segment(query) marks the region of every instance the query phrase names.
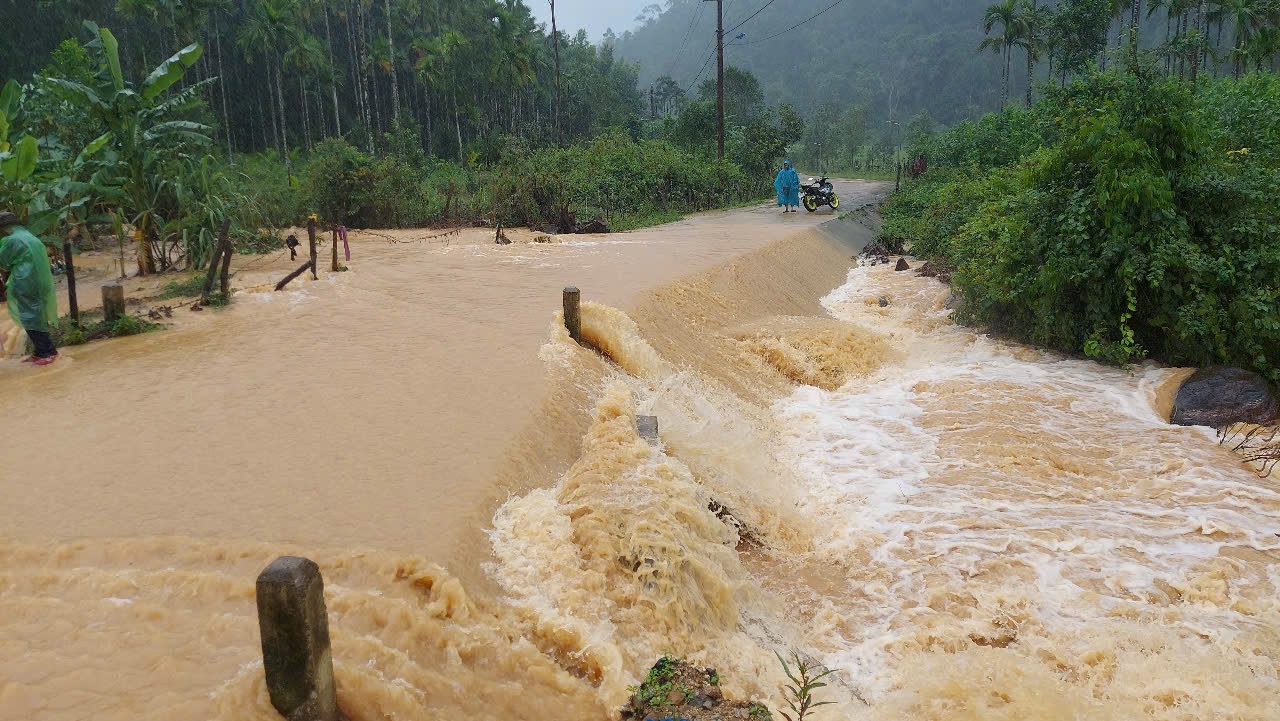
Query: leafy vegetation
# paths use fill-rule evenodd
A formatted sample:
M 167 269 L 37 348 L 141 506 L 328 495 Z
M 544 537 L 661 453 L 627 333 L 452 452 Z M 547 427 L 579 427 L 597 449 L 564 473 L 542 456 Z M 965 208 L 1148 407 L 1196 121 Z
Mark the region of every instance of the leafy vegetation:
M 244 3 L 77 0 L 43 8 L 50 20 L 0 52 L 6 74 L 13 76 L 0 97 L 0 201 L 19 211 L 28 227 L 49 239 L 75 231 L 83 246 L 98 247 L 98 235 L 114 236 L 124 272 L 126 244 L 134 239 L 138 273 L 204 268 L 213 254 L 219 230 L 227 220 L 235 249 L 251 253 L 280 248 L 279 231 L 317 213 L 322 221 L 361 227 L 404 227 L 485 221 L 507 224 L 562 225 L 567 218 L 602 219 L 618 230 L 674 219 L 687 212 L 762 198 L 787 146 L 800 136 L 804 125 L 790 107 L 767 108 L 758 81 L 748 73 L 732 73 L 728 161 L 715 158 L 713 91 L 705 89 L 681 117 L 645 122 L 635 66 L 615 59 L 611 48 L 540 28 L 523 2 L 253 0 Z
M 793 715 L 783 712 L 779 714 L 787 721 L 805 721 L 816 708 L 834 703 L 829 701 L 817 701 L 813 692 L 828 685 L 821 680 L 832 674 L 834 670 L 819 670 L 819 667 L 803 659 L 797 654 L 793 654 L 794 672 L 791 664 L 779 654 L 775 652 L 791 684 L 784 686 L 785 691 L 784 698 Z
M 803 0 L 781 0 L 726 10 L 726 63 L 758 76 L 765 98 L 801 109 L 812 133 L 793 155 L 806 169 L 851 174 L 880 174 L 893 166 L 894 148 L 907 144 L 907 120 L 926 113 L 946 127 L 1007 105 L 1011 96 L 1032 105 L 1038 85 L 1064 84 L 1091 71 L 1130 63 L 1139 51 L 1168 74 L 1186 78 L 1239 76 L 1251 70 L 1275 68 L 1280 60 L 1280 4 L 1273 0 L 1028 0 L 964 0 L 942 3 L 931 0 L 873 0 L 816 4 Z M 615 38 L 618 56 L 640 62 L 640 84 L 653 86 L 657 113 L 676 116 L 708 72 L 716 15 L 700 0 L 670 0 L 663 11 L 648 13 L 640 27 Z
M 135 335 L 161 329 L 162 325 L 137 316 L 127 315 L 122 316 L 112 323 L 105 322 L 100 312 L 82 314 L 80 324 L 73 323 L 70 318 L 63 318 L 57 326 L 52 329 L 52 337 L 56 345 L 61 346 L 81 345 L 93 341 L 108 338 Z
M 1267 72 L 1197 83 L 1145 69 L 1138 72 L 1096 72 L 1055 90 L 1028 111 L 1011 111 L 960 126 L 911 150 L 927 156 L 933 169 L 887 205 L 885 239 L 908 243 L 913 253 L 954 264 L 953 284 L 962 302 L 957 317 L 1028 341 L 1114 363 L 1124 363 L 1147 356 L 1186 365 L 1230 364 L 1250 368 L 1280 382 L 1280 215 L 1275 188 L 1280 187 L 1280 135 L 1280 76 Z

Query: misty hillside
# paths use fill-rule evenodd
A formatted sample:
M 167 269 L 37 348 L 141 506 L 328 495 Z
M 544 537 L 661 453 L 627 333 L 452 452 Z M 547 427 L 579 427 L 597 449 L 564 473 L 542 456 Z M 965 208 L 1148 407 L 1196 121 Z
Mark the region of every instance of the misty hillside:
M 725 0 L 726 64 L 748 69 L 760 78 L 770 102 L 791 102 L 804 113 L 818 103 L 864 104 L 875 118 L 904 118 L 926 109 L 939 121 L 949 123 L 997 109 L 1000 93 L 1000 60 L 994 55 L 975 52 L 984 35 L 980 20 L 989 0 L 840 0 L 783 0 Z M 618 56 L 639 62 L 642 87 L 666 74 L 690 92 L 704 79 L 714 76 L 715 3 L 698 0 L 669 0 L 667 9 L 659 13 L 652 5 L 645 25 L 614 39 Z M 820 17 L 787 30 L 830 6 Z M 1015 84 L 1025 77 L 1015 69 Z

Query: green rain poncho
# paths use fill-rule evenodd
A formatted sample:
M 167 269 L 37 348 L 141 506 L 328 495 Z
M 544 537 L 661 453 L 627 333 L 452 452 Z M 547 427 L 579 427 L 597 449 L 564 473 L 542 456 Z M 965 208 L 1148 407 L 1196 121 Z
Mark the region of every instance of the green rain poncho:
M 8 234 L 0 242 L 0 269 L 8 273 L 7 290 L 8 311 L 14 321 L 29 331 L 48 332 L 57 320 L 57 301 L 48 256 L 41 241 L 21 226 L 13 226 Z

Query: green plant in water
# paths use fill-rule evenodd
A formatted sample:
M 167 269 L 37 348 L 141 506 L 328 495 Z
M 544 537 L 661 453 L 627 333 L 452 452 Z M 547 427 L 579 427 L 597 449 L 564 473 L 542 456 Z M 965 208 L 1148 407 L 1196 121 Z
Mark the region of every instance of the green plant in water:
M 80 345 L 85 343 L 87 339 L 84 330 L 68 318 L 64 318 L 62 322 L 61 333 L 59 340 L 61 345 Z
M 125 315 L 117 319 L 112 326 L 111 335 L 117 337 L 135 335 L 143 333 L 150 329 L 152 325 L 135 316 Z
M 162 299 L 168 299 L 182 297 L 195 297 L 200 295 L 203 289 L 204 274 L 194 274 L 182 280 L 172 281 L 165 284 L 158 295 Z
M 785 686 L 784 698 L 794 717 L 783 711 L 778 712 L 788 721 L 804 721 L 814 708 L 835 703 L 828 701 L 816 701 L 813 695 L 814 690 L 827 686 L 821 679 L 833 674 L 834 670 L 824 670 L 815 674 L 819 667 L 809 663 L 793 653 L 795 668 L 794 674 L 791 666 L 781 655 L 775 653 L 791 683 Z

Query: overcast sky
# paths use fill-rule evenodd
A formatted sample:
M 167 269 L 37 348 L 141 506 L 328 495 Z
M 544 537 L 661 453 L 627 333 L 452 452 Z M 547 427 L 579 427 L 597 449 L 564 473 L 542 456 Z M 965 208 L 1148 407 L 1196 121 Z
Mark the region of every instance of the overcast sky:
M 648 5 L 654 4 L 654 0 L 556 0 L 557 26 L 571 35 L 581 28 L 586 29 L 591 40 L 599 41 L 606 29 L 612 28 L 617 34 L 634 27 L 636 16 Z M 524 0 L 530 6 L 535 16 L 550 27 L 550 9 L 547 0 Z

